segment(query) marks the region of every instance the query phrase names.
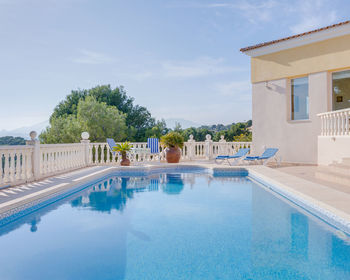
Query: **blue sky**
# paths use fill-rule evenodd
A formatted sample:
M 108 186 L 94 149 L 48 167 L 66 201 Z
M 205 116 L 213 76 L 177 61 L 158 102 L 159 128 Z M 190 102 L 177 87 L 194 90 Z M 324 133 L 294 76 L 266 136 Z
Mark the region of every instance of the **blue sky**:
M 254 1 L 158 0 L 139 1 L 77 0 L 0 0 L 0 97 L 0 129 L 12 129 L 37 123 L 48 119 L 53 109 L 72 89 L 89 88 L 100 84 L 123 85 L 129 95 L 135 98 L 136 103 L 146 106 L 156 118 L 181 118 L 204 124 L 226 123 L 251 119 L 251 108 L 249 58 L 239 52 L 240 47 L 287 36 L 348 19 L 350 2 L 337 0 Z

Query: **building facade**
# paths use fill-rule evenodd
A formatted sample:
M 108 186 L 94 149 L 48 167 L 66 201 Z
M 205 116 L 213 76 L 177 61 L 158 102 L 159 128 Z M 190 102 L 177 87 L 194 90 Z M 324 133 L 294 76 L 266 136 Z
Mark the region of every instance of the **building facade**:
M 325 165 L 341 161 L 345 158 L 350 157 L 350 60 L 350 21 L 348 21 L 309 32 L 241 49 L 241 51 L 251 57 L 252 106 L 253 132 L 253 145 L 255 153 L 261 153 L 265 147 L 277 147 L 282 161 L 298 163 L 317 163 Z

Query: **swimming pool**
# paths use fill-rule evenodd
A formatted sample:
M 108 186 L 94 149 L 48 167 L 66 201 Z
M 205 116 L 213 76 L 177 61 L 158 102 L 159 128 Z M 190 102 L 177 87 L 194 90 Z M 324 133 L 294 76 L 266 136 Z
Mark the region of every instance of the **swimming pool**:
M 61 195 L 60 199 L 0 227 L 0 247 L 2 251 L 0 258 L 0 279 L 279 279 L 350 279 L 350 237 L 346 235 L 287 200 L 247 177 L 245 173 L 215 175 L 202 169 L 190 172 L 169 171 L 140 176 L 113 174 L 67 195 Z

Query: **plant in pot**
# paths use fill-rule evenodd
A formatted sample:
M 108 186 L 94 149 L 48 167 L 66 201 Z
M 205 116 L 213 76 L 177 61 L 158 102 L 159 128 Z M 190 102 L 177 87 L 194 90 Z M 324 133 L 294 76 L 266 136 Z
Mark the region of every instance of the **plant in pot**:
M 123 166 L 130 166 L 130 161 L 127 156 L 127 152 L 129 152 L 131 150 L 132 146 L 129 142 L 123 142 L 125 143 L 117 144 L 113 149 L 113 151 L 119 152 L 121 154 L 122 158 L 122 160 L 120 164 Z
M 161 144 L 166 147 L 166 159 L 168 163 L 178 163 L 181 157 L 181 150 L 179 149 L 182 149 L 184 144 L 184 139 L 182 135 L 180 133 L 176 132 L 171 132 L 161 137 Z

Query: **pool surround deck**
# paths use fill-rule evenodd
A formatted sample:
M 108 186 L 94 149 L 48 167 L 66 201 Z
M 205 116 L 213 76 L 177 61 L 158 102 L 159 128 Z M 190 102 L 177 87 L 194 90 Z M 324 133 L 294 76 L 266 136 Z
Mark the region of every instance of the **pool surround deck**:
M 126 167 L 116 166 L 98 166 L 90 167 L 75 171 L 62 175 L 54 176 L 42 181 L 25 184 L 5 189 L 9 191 L 0 197 L 0 220 L 22 211 L 44 201 L 66 193 L 72 190 L 78 190 L 83 188 L 87 185 L 115 173 L 130 175 L 134 174 L 145 175 L 155 172 L 164 172 L 167 170 L 177 170 L 182 171 L 188 168 L 200 168 L 212 170 L 214 175 L 233 175 L 232 171 L 240 174 L 247 173 L 250 178 L 288 199 L 339 229 L 350 235 L 350 194 L 335 189 L 318 183 L 313 182 L 267 167 L 258 165 L 240 166 L 233 166 L 221 165 L 209 162 L 184 162 L 177 164 L 158 163 L 152 164 Z

